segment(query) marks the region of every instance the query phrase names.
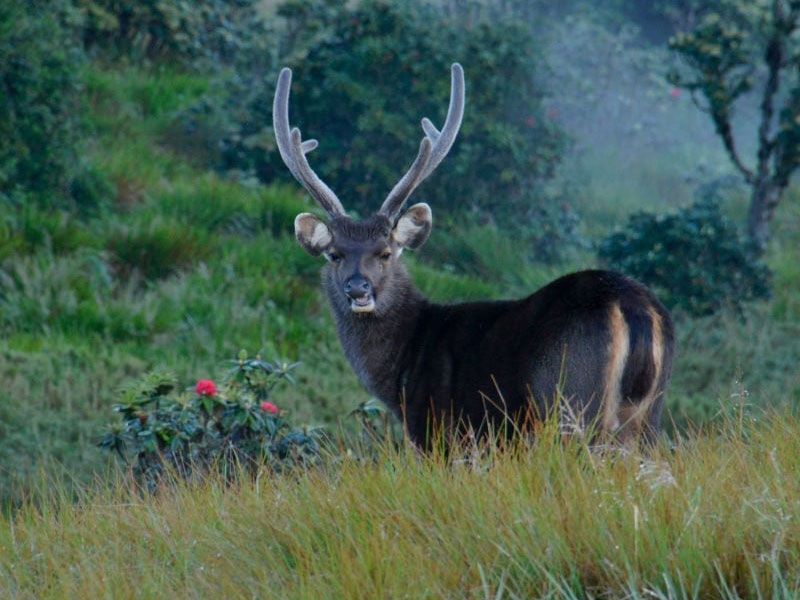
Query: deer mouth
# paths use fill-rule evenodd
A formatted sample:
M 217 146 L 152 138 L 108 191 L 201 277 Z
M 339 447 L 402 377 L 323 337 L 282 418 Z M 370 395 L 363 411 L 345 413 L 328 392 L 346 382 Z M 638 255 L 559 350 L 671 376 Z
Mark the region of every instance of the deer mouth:
M 366 294 L 368 295 L 350 299 L 350 306 L 352 311 L 358 313 L 363 313 L 372 312 L 375 307 L 375 302 L 373 294 Z

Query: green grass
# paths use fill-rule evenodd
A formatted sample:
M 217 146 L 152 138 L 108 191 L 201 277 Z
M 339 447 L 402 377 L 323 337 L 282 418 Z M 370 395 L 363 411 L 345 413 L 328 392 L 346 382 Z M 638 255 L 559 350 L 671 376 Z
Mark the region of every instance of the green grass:
M 535 443 L 498 451 L 472 451 L 447 463 L 441 456 L 420 457 L 412 451 L 386 449 L 374 463 L 347 457 L 323 468 L 288 476 L 263 475 L 232 486 L 211 479 L 195 485 L 176 483 L 153 496 L 142 496 L 121 484 L 102 482 L 84 491 L 75 503 L 58 482 L 45 482 L 13 516 L 0 517 L 0 596 L 22 598 L 106 597 L 349 598 L 788 598 L 800 595 L 800 487 L 795 476 L 800 449 L 800 420 L 784 412 L 753 419 L 741 414 L 712 431 L 683 440 L 675 449 L 659 448 L 649 456 L 588 452 L 576 437 L 564 443 L 553 423 L 540 430 Z
M 96 597 L 453 598 L 614 598 L 800 597 L 800 489 L 797 477 L 800 423 L 793 410 L 800 402 L 800 191 L 792 189 L 779 211 L 768 259 L 774 274 L 774 298 L 737 313 L 693 320 L 677 314 L 678 350 L 665 419 L 673 448 L 663 444 L 650 456 L 590 453 L 574 438 L 563 443 L 553 426 L 544 427 L 533 444 L 503 451 L 485 450 L 452 461 L 387 448 L 375 461 L 342 451 L 315 470 L 227 485 L 213 479 L 191 486 L 179 482 L 150 497 L 131 491 L 116 462 L 93 445 L 106 424 L 116 418 L 111 409 L 120 386 L 154 368 L 172 371 L 188 386 L 219 371 L 221 364 L 244 348 L 272 359 L 301 360 L 296 385 L 279 387 L 272 398 L 297 423 L 323 424 L 333 431 L 355 427 L 344 415 L 368 398 L 343 357 L 319 282 L 320 262 L 306 255 L 291 237 L 295 214 L 316 208 L 292 186 L 249 186 L 201 169 L 202 153 L 182 151 L 174 115 L 211 89 L 206 78 L 163 70 L 91 70 L 86 74 L 91 107 L 85 118 L 96 134 L 86 151 L 87 164 L 109 181 L 111 191 L 84 215 L 0 205 L 0 504 L 0 597 L 31 598 Z M 493 226 L 456 227 L 439 218 L 428 246 L 406 258 L 417 286 L 437 302 L 522 296 L 568 271 L 596 266 L 592 252 L 580 249 L 561 265 L 532 264 L 519 241 Z M 634 208 L 665 209 L 690 201 L 693 186 L 679 175 L 691 158 L 680 153 L 646 156 L 623 172 L 620 156 L 586 157 L 582 165 L 587 196 L 576 203 L 591 241 L 620 225 Z M 727 208 L 741 219 L 743 196 Z M 686 434 L 689 422 L 704 423 L 701 433 Z
M 170 124 L 170 118 L 179 111 L 191 107 L 194 101 L 209 91 L 209 80 L 205 76 L 180 72 L 163 65 L 146 71 L 133 68 L 100 69 L 90 68 L 86 71 L 84 79 L 91 110 L 87 118 L 99 128 L 108 130 L 119 127 L 122 118 L 156 131 Z
M 280 389 L 275 401 L 290 408 L 298 421 L 333 424 L 367 397 L 343 357 L 325 301 L 319 289 L 319 262 L 306 255 L 291 238 L 294 215 L 315 208 L 292 186 L 252 186 L 230 181 L 197 166 L 195 157 L 177 148 L 175 114 L 211 90 L 206 78 L 159 69 L 149 71 L 127 68 L 114 71 L 91 68 L 85 78 L 91 105 L 85 119 L 96 135 L 86 150 L 87 163 L 110 182 L 109 196 L 100 199 L 98 210 L 81 217 L 67 212 L 52 213 L 32 205 L 23 209 L 0 205 L 0 402 L 0 500 L 14 500 L 44 459 L 82 482 L 104 467 L 105 457 L 92 446 L 100 429 L 114 417 L 111 409 L 119 385 L 156 367 L 172 370 L 187 385 L 218 370 L 220 364 L 244 348 L 271 358 L 301 361 L 297 387 Z M 731 399 L 747 389 L 754 403 L 767 405 L 796 404 L 800 399 L 800 331 L 800 255 L 800 199 L 795 188 L 780 209 L 769 259 L 775 274 L 775 298 L 741 315 L 726 315 L 696 321 L 678 317 L 679 349 L 668 400 L 669 418 L 683 428 L 688 419 L 703 421 L 729 410 Z M 428 246 L 406 258 L 417 286 L 437 302 L 522 296 L 569 270 L 596 266 L 592 253 L 579 251 L 568 263 L 549 266 L 530 262 L 519 242 L 493 226 L 456 227 L 439 218 Z M 591 197 L 579 206 L 591 239 L 609 232 L 634 207 L 674 206 L 688 198 L 689 185 L 676 185 L 677 198 L 663 198 L 670 187 L 662 182 L 649 194 L 643 193 L 658 165 L 651 155 L 628 178 L 610 176 L 620 167 L 611 153 L 603 161 L 587 159 Z
M 368 397 L 343 359 L 319 284 L 319 263 L 304 253 L 291 238 L 295 214 L 314 208 L 294 188 L 245 186 L 198 169 L 174 147 L 175 114 L 209 89 L 205 79 L 161 69 L 149 72 L 129 68 L 116 71 L 90 69 L 85 79 L 91 106 L 85 120 L 95 133 L 86 160 L 111 183 L 111 197 L 99 199 L 101 208 L 93 217 L 80 218 L 65 212 L 51 215 L 36 206 L 21 212 L 3 205 L 4 236 L 0 245 L 2 288 L 0 292 L 0 375 L 6 383 L 0 391 L 0 436 L 5 440 L 0 451 L 0 499 L 15 498 L 14 488 L 33 475 L 43 459 L 82 482 L 103 466 L 105 457 L 92 446 L 104 424 L 115 417 L 110 410 L 120 384 L 155 367 L 172 370 L 188 384 L 218 370 L 219 365 L 243 348 L 274 358 L 303 361 L 296 387 L 282 390 L 275 398 L 301 421 L 332 424 Z M 485 272 L 443 270 L 410 258 L 412 270 L 422 290 L 439 300 L 475 299 L 503 295 L 505 288 L 485 282 Z M 498 252 L 484 262 L 507 263 L 497 273 L 516 273 L 513 282 L 540 272 L 512 253 L 513 242 L 489 231 L 490 238 L 462 235 L 460 245 L 498 241 Z

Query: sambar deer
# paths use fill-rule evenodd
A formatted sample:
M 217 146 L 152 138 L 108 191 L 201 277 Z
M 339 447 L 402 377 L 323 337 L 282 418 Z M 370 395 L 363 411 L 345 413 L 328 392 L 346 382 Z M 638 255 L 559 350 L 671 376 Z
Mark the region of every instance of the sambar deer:
M 420 248 L 431 233 L 432 215 L 430 205 L 420 202 L 402 212 L 404 203 L 447 155 L 460 128 L 465 102 L 464 74 L 460 64 L 452 65 L 450 105 L 441 132 L 426 118 L 421 121 L 424 134 L 417 157 L 375 214 L 359 221 L 347 216 L 341 201 L 310 167 L 305 155 L 318 146 L 316 140 L 303 141 L 298 128 L 290 128 L 288 110 L 292 71 L 286 67 L 279 74 L 273 108 L 273 122 L 279 153 L 289 170 L 330 217 L 326 222 L 307 212 L 296 216 L 295 237 L 308 253 L 328 259 L 322 279 L 346 357 L 367 390 L 388 405 L 404 423 L 411 440 L 422 448 L 430 446 L 432 428 L 440 426 L 450 435 L 464 427 L 480 433 L 511 419 L 515 426 L 530 413 L 548 414 L 559 400 L 602 438 L 622 441 L 651 440 L 659 430 L 664 390 L 670 375 L 674 344 L 673 327 L 669 313 L 647 288 L 625 276 L 611 271 L 588 270 L 563 276 L 523 299 L 443 305 L 430 302 L 414 287 L 400 258 L 404 250 Z

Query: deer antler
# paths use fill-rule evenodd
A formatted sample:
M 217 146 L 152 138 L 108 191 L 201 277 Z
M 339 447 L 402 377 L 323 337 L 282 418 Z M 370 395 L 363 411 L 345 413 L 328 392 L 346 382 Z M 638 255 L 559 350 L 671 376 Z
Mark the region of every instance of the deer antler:
M 346 215 L 344 207 L 336 195 L 316 174 L 311 168 L 305 155 L 317 147 L 319 143 L 313 139 L 302 141 L 300 130 L 296 127 L 290 130 L 288 110 L 292 71 L 288 68 L 283 68 L 279 75 L 273 105 L 273 126 L 280 155 L 292 174 L 298 181 L 331 217 Z
M 404 203 L 413 192 L 435 169 L 448 153 L 455 140 L 460 127 L 464 111 L 465 95 L 464 73 L 460 64 L 454 63 L 451 69 L 451 91 L 450 102 L 444 126 L 440 132 L 427 117 L 422 119 L 422 126 L 425 136 L 421 142 L 418 154 L 408 171 L 400 180 L 391 191 L 384 202 L 379 212 L 393 222 L 397 216 Z

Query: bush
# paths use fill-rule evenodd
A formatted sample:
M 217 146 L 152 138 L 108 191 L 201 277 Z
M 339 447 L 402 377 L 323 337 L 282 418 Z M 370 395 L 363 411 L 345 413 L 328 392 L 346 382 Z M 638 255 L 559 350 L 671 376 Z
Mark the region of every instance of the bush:
M 32 254 L 41 250 L 49 251 L 56 255 L 67 254 L 83 248 L 96 246 L 96 242 L 85 222 L 78 219 L 70 212 L 37 206 L 35 195 L 18 191 L 11 194 L 8 202 L 0 202 L 0 261 L 8 256 Z
M 625 231 L 615 232 L 600 243 L 598 256 L 610 266 L 628 274 L 645 284 L 656 288 L 660 298 L 668 307 L 682 309 L 695 316 L 712 314 L 727 306 L 740 308 L 744 302 L 769 297 L 769 273 L 767 267 L 757 260 L 748 246 L 743 242 L 735 225 L 721 213 L 718 200 L 712 195 L 707 195 L 674 215 L 633 214 Z
M 135 273 L 147 279 L 156 279 L 166 277 L 191 266 L 209 256 L 211 248 L 211 239 L 206 232 L 172 220 L 157 217 L 148 222 L 121 226 L 110 234 L 107 247 L 112 256 L 112 261 L 118 273 L 123 279 L 131 276 Z
M 46 2 L 37 0 L 29 2 L 4 2 L 0 3 L 0 113 L 0 195 L 15 189 L 33 192 L 38 196 L 54 194 L 65 198 L 69 196 L 68 186 L 76 169 L 76 149 L 80 136 L 80 74 L 83 55 L 73 36 L 73 32 L 64 23 L 72 14 L 65 0 Z
M 69 191 L 72 199 L 72 206 L 77 214 L 84 217 L 96 217 L 105 208 L 110 206 L 116 193 L 112 184 L 103 172 L 91 165 L 84 165 L 77 173 L 70 183 Z
M 308 210 L 308 206 L 297 196 L 295 191 L 276 187 L 259 186 L 252 189 L 246 189 L 234 183 L 227 182 L 213 175 L 196 179 L 189 184 L 178 182 L 157 197 L 153 212 L 164 216 L 178 218 L 208 232 L 235 234 L 247 237 L 266 231 L 277 237 L 292 230 L 295 217 L 300 212 Z
M 564 138 L 542 110 L 543 90 L 535 83 L 539 64 L 529 30 L 510 20 L 466 22 L 431 4 L 422 2 L 404 4 L 373 0 L 354 4 L 317 0 L 313 2 L 287 2 L 279 10 L 287 25 L 281 61 L 296 69 L 291 107 L 291 122 L 300 125 L 307 136 L 319 139 L 322 147 L 311 158 L 315 171 L 345 198 L 347 207 L 363 214 L 374 211 L 414 158 L 421 138 L 420 118 L 427 115 L 440 127 L 446 110 L 450 85 L 449 68 L 453 61 L 463 61 L 467 77 L 467 109 L 459 138 L 449 157 L 418 194 L 438 207 L 462 214 L 476 207 L 508 222 L 530 221 L 530 212 L 535 210 L 538 183 L 550 177 L 563 149 Z M 201 134 L 207 139 L 220 139 L 220 168 L 255 174 L 262 180 L 287 179 L 288 172 L 276 149 L 271 126 L 271 100 L 276 72 L 227 82 L 228 90 L 221 105 L 192 113 L 193 126 L 199 131 L 206 127 L 216 128 L 216 135 Z
M 266 32 L 255 0 L 204 0 L 193 2 L 182 0 L 75 0 L 84 15 L 84 45 L 94 53 L 115 58 L 126 58 L 135 62 L 150 61 L 163 61 L 178 62 L 186 66 L 204 66 L 234 62 L 238 55 L 255 45 L 263 44 Z
M 105 333 L 110 325 L 106 306 L 113 289 L 112 279 L 102 255 L 89 249 L 62 256 L 55 256 L 43 250 L 30 256 L 18 256 L 6 260 L 0 268 L 0 329 L 6 335 L 21 331 L 42 334 L 58 332 L 75 332 L 85 337 Z M 131 319 L 136 311 L 132 310 L 126 316 Z
M 292 381 L 291 372 L 298 364 L 271 363 L 258 357 L 249 358 L 243 350 L 226 374 L 220 387 L 212 380 L 199 380 L 193 389 L 180 391 L 173 377 L 153 372 L 123 390 L 120 403 L 113 408 L 122 416 L 122 424 L 113 426 L 103 437 L 98 446 L 116 453 L 126 464 L 132 459 L 135 474 L 151 489 L 157 484 L 166 469 L 185 477 L 195 473 L 205 473 L 211 467 L 221 468 L 231 476 L 241 467 L 250 470 L 264 465 L 277 470 L 313 464 L 319 456 L 320 430 L 292 428 L 286 418 L 287 414 L 269 401 L 273 388 L 282 381 Z

